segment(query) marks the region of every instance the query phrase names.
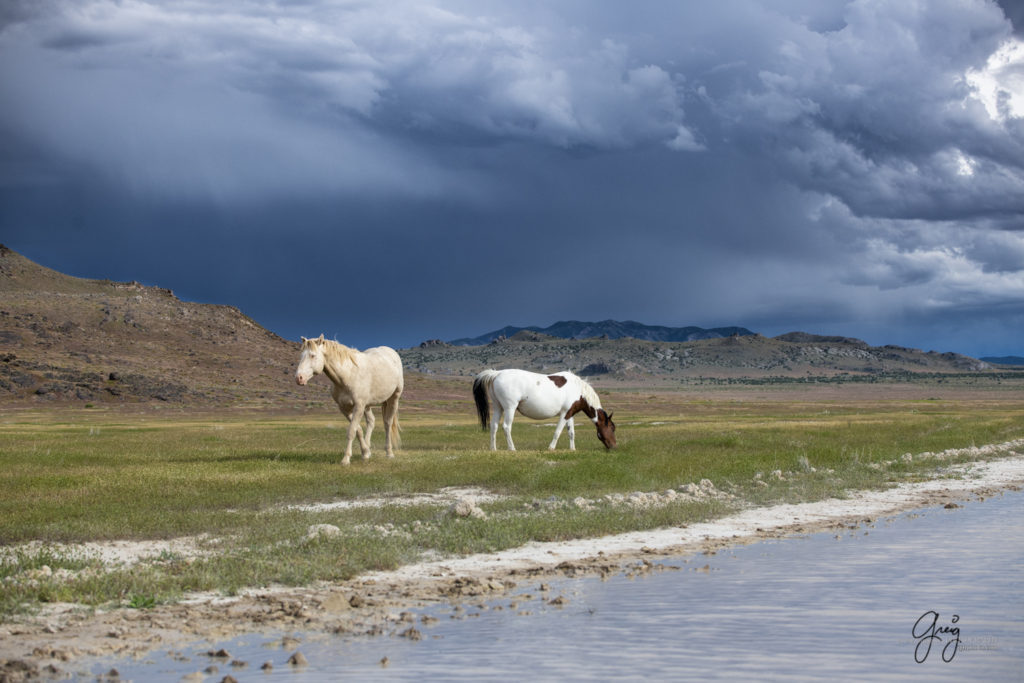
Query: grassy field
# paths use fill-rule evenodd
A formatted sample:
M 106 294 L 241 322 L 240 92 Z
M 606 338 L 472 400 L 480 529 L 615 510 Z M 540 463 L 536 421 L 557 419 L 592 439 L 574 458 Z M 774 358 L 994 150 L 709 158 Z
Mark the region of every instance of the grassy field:
M 995 384 L 958 391 L 928 387 L 816 392 L 803 389 L 691 392 L 603 391 L 605 405 L 615 410 L 620 447 L 607 453 L 585 421 L 577 421 L 577 450 L 546 451 L 553 427 L 519 418 L 513 428 L 518 452 L 489 452 L 468 398 L 454 401 L 450 386 L 432 399 L 425 394 L 403 406 L 403 446 L 394 460 L 383 459 L 383 430 L 374 434 L 375 457 L 363 462 L 356 451 L 351 467 L 339 466 L 346 422 L 328 410 L 292 414 L 133 414 L 85 409 L 0 411 L 0 562 L 0 617 L 52 600 L 142 607 L 176 599 L 188 591 L 215 590 L 229 594 L 244 587 L 346 579 L 364 571 L 396 567 L 430 552 L 444 554 L 499 550 L 534 540 L 556 540 L 691 523 L 722 515 L 742 505 L 804 501 L 842 495 L 847 489 L 888 487 L 892 482 L 940 476 L 953 460 L 901 459 L 903 455 L 1003 442 L 1024 437 L 1024 390 Z M 193 558 L 166 552 L 134 567 L 106 571 L 95 556 L 69 550 L 62 544 L 119 539 L 166 539 L 197 535 L 208 552 Z M 445 487 L 478 487 L 502 496 L 481 506 L 487 518 L 455 516 L 437 505 L 381 505 L 324 511 L 298 510 L 289 505 L 436 492 Z M 609 495 L 666 491 L 707 479 L 731 497 L 678 500 L 646 509 L 615 503 Z M 335 524 L 342 534 L 307 540 L 307 529 L 314 524 Z M 593 502 L 585 507 L 572 503 L 580 496 Z

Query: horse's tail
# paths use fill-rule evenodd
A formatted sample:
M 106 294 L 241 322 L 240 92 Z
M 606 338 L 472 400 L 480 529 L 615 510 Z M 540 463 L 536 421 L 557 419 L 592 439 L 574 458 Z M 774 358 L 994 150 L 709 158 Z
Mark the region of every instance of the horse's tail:
M 482 428 L 487 430 L 490 414 L 489 401 L 488 397 L 490 386 L 494 378 L 498 373 L 494 370 L 484 370 L 475 377 L 473 384 L 473 394 Z

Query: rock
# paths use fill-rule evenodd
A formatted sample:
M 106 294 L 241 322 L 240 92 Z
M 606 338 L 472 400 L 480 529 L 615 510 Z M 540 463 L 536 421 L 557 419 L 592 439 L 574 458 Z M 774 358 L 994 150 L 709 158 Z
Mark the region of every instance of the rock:
M 342 534 L 339 527 L 329 524 L 315 524 L 308 527 L 305 541 L 311 541 L 322 537 L 329 538 L 336 537 Z
M 302 667 L 308 665 L 308 661 L 304 655 L 300 651 L 296 651 L 287 661 L 287 663 L 295 667 Z
M 14 681 L 38 678 L 39 672 L 38 666 L 30 662 L 16 659 L 17 660 L 0 660 L 0 678 Z
M 613 369 L 608 364 L 601 362 L 589 364 L 579 371 L 579 376 L 591 376 L 608 374 L 612 373 Z
M 328 596 L 320 605 L 321 608 L 328 612 L 335 613 L 349 610 L 351 607 L 350 599 L 340 593 Z
M 471 517 L 479 519 L 486 519 L 486 514 L 482 509 L 478 507 L 472 499 L 463 498 L 458 501 L 448 508 L 449 514 L 459 517 Z

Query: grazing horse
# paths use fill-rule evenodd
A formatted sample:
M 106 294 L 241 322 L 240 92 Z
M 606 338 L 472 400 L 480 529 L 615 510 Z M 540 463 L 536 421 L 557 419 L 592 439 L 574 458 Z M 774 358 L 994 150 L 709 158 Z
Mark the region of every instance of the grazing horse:
M 304 385 L 316 374 L 325 373 L 333 384 L 332 395 L 341 412 L 349 421 L 346 449 L 342 464 L 349 465 L 354 438 L 358 435 L 364 460 L 370 458 L 370 440 L 375 421 L 371 406 L 381 403 L 386 432 L 386 456 L 392 459 L 399 437 L 398 405 L 404 386 L 402 362 L 398 354 L 390 347 L 377 347 L 361 352 L 320 336 L 315 339 L 302 338 L 301 354 L 295 376 L 298 385 Z M 361 417 L 365 417 L 366 427 L 365 436 L 359 424 Z
M 485 370 L 476 376 L 473 385 L 473 393 L 482 427 L 486 429 L 490 413 L 490 449 L 496 451 L 496 434 L 500 420 L 504 430 L 509 450 L 515 450 L 511 434 L 511 428 L 516 410 L 531 419 L 559 418 L 549 450 L 554 450 L 564 427 L 568 424 L 570 450 L 575 450 L 574 416 L 578 411 L 586 414 L 596 426 L 598 437 L 608 450 L 616 446 L 615 429 L 611 414 L 602 409 L 599 397 L 589 383 L 572 373 L 564 372 L 547 375 L 516 369 L 500 370 Z M 489 404 L 489 399 L 495 403 L 492 414 Z

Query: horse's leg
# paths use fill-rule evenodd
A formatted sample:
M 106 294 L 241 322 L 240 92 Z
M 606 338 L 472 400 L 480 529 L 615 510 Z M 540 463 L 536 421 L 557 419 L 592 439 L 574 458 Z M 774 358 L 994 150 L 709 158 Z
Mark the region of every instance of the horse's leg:
M 496 435 L 503 410 L 500 403 L 493 401 L 490 428 L 490 448 L 492 451 L 496 450 Z
M 385 426 L 385 447 L 386 457 L 390 458 L 394 458 L 394 451 L 393 434 L 396 433 L 395 422 L 397 419 L 398 399 L 398 395 L 394 395 L 382 404 L 382 414 Z
M 358 433 L 362 437 L 362 431 L 359 424 L 360 418 L 366 408 L 357 403 L 353 405 L 351 413 L 352 417 L 349 423 L 345 453 L 342 462 L 343 465 L 349 465 L 351 457 L 353 441 Z
M 366 423 L 365 433 L 357 432 L 357 436 L 359 439 L 363 460 L 371 458 L 371 437 L 375 424 L 375 417 L 372 410 L 372 406 L 367 406 L 364 412 Z
M 571 451 L 575 451 L 575 438 L 574 417 L 569 417 L 567 423 L 568 421 L 568 430 L 570 449 Z
M 335 399 L 341 413 L 349 421 L 348 434 L 348 447 L 346 456 L 342 459 L 342 464 L 349 464 L 349 460 L 351 453 L 352 431 L 354 427 L 356 433 L 362 440 L 362 428 L 360 424 L 360 415 L 355 412 L 354 406 L 348 405 L 344 405 L 339 401 L 336 395 Z
M 559 417 L 553 438 L 548 448 L 550 450 L 555 450 L 559 438 L 567 422 L 565 415 L 564 414 Z
M 508 450 L 512 451 L 516 451 L 512 438 L 511 429 L 515 412 L 514 408 L 503 408 L 502 424 L 508 446 Z

